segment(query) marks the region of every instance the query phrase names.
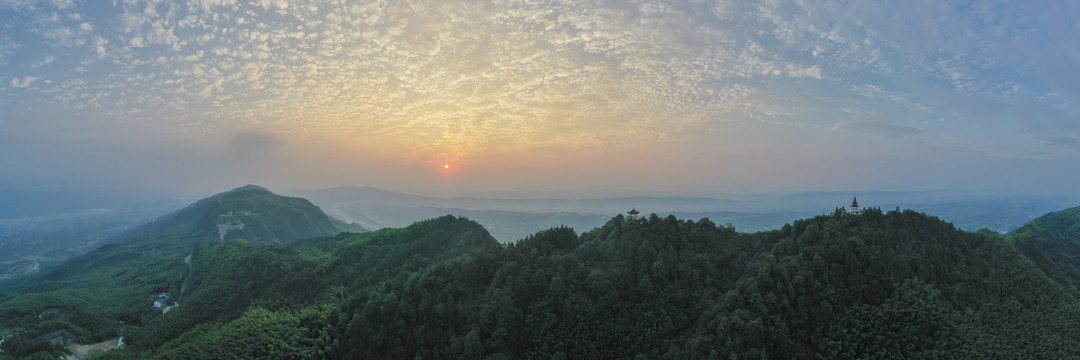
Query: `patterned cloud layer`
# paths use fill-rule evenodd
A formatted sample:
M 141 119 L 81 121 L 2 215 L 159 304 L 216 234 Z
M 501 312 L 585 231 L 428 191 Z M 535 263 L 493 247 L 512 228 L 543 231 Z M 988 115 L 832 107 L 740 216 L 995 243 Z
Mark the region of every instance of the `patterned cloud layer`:
M 207 0 L 186 2 L 122 0 L 103 2 L 0 0 L 0 110 L 12 116 L 0 120 L 0 129 L 37 136 L 63 136 L 107 142 L 136 137 L 168 141 L 251 132 L 331 138 L 410 159 L 468 159 L 483 155 L 562 151 L 583 155 L 632 143 L 678 148 L 677 154 L 783 148 L 783 152 L 844 153 L 838 141 L 859 137 L 871 156 L 905 160 L 914 146 L 928 152 L 978 153 L 995 158 L 1075 158 L 1080 150 L 1078 32 L 1073 20 L 1080 12 L 1073 2 L 918 1 L 877 3 L 864 1 L 628 1 L 508 0 L 476 1 L 363 1 Z

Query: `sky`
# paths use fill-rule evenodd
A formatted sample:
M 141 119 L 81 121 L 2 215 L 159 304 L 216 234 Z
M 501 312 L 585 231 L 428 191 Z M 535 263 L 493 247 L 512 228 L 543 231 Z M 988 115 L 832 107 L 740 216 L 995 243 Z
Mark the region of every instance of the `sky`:
M 1080 170 L 1080 18 L 1080 1 L 777 1 L 692 0 L 688 1 L 306 1 L 260 0 L 146 1 L 0 0 L 0 188 L 173 189 L 211 193 L 250 183 L 276 188 L 309 189 L 353 185 L 437 195 L 501 193 L 564 194 L 710 194 L 763 192 L 969 189 L 997 193 L 1076 193 Z

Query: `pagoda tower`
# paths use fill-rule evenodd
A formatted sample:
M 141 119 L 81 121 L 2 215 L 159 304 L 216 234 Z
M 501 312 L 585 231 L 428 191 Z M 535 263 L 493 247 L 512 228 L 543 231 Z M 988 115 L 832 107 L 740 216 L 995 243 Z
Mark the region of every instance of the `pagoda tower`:
M 853 201 L 850 208 L 849 213 L 852 214 L 856 214 L 856 215 L 861 213 L 861 211 L 857 202 L 857 197 L 853 197 Z

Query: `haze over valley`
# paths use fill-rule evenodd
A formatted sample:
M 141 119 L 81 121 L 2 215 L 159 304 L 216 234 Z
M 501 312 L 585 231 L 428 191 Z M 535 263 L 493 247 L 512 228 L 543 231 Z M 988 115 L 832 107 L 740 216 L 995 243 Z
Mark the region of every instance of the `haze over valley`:
M 499 242 L 513 242 L 550 227 L 567 226 L 581 232 L 601 226 L 613 216 L 634 209 L 664 217 L 670 214 L 682 219 L 708 218 L 720 224 L 729 224 L 742 233 L 777 229 L 796 220 L 827 213 L 850 206 L 849 196 L 860 196 L 862 205 L 887 210 L 897 208 L 927 212 L 966 230 L 986 229 L 1003 233 L 1012 231 L 1038 216 L 1080 203 L 1080 196 L 990 195 L 961 191 L 762 194 L 738 194 L 721 197 L 630 196 L 606 198 L 523 198 L 467 197 L 446 198 L 403 193 L 366 187 L 339 187 L 321 190 L 296 190 L 282 192 L 307 198 L 331 216 L 366 229 L 406 226 L 418 221 L 450 214 L 478 221 Z M 58 263 L 72 256 L 84 253 L 137 226 L 173 211 L 194 200 L 178 193 L 127 192 L 116 191 L 109 193 L 81 192 L 7 193 L 0 205 L 0 245 L 3 249 L 0 276 L 17 277 Z

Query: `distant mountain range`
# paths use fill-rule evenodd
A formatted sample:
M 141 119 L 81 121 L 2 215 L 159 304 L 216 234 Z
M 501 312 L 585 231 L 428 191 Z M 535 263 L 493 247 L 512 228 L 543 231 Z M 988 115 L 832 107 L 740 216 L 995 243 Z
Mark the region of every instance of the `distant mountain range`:
M 848 207 L 853 196 L 859 196 L 864 207 L 875 207 L 883 209 L 906 208 L 935 214 L 961 228 L 975 230 L 984 228 L 999 232 L 1009 232 L 1039 216 L 1080 202 L 1080 196 L 1040 196 L 988 195 L 957 191 L 880 192 L 847 193 L 837 192 L 731 195 L 723 199 L 707 197 L 624 197 L 585 199 L 527 198 L 481 198 L 475 197 L 439 198 L 389 191 L 367 187 L 340 187 L 331 189 L 295 192 L 319 205 L 331 215 L 370 228 L 401 227 L 420 219 L 447 214 L 460 214 L 481 223 L 501 242 L 514 241 L 546 228 L 565 225 L 582 232 L 600 226 L 612 216 L 633 209 L 662 216 L 674 215 L 680 218 L 708 218 L 717 223 L 729 223 L 740 231 L 749 232 L 776 229 L 797 219 L 828 213 L 838 207 Z
M 858 196 L 864 207 L 911 209 L 934 214 L 965 230 L 985 229 L 1006 233 L 1048 212 L 1080 203 L 1080 196 L 1042 196 L 990 195 L 961 191 L 868 192 L 827 192 L 780 194 L 729 194 L 720 198 L 680 196 L 644 196 L 580 199 L 538 198 L 431 197 L 364 187 L 341 187 L 322 190 L 292 191 L 288 193 L 309 199 L 332 217 L 368 229 L 406 226 L 416 221 L 451 214 L 464 216 L 481 224 L 500 242 L 513 242 L 550 227 L 567 226 L 581 232 L 601 226 L 612 216 L 632 209 L 689 219 L 707 218 L 719 224 L 730 224 L 739 231 L 748 232 L 777 229 L 796 220 L 830 212 L 837 207 L 846 207 L 853 196 Z M 107 240 L 192 201 L 180 201 L 184 197 L 148 191 L 100 193 L 66 192 L 0 192 L 0 279 L 20 276 L 37 268 L 46 268 L 73 256 L 92 250 Z M 233 215 L 238 222 L 229 225 L 227 219 L 203 219 L 208 222 L 226 221 L 216 231 L 231 227 L 226 236 L 260 237 L 266 235 L 265 227 L 243 218 L 245 210 L 237 208 Z M 336 227 L 346 226 L 331 219 Z
M 467 197 L 461 198 L 440 198 L 401 193 L 366 187 L 341 187 L 323 190 L 297 192 L 323 207 L 331 215 L 370 228 L 393 227 L 404 226 L 416 220 L 447 214 L 456 214 L 465 216 L 482 224 L 501 242 L 516 241 L 541 230 L 557 226 L 568 226 L 583 232 L 601 225 L 613 215 L 636 209 L 663 215 L 700 216 L 732 224 L 741 230 L 752 231 L 775 228 L 796 219 L 832 209 L 828 208 L 818 212 L 770 211 L 755 213 L 744 213 L 723 210 L 743 207 L 744 201 L 699 197 L 623 197 L 588 199 L 527 198 L 517 199 Z

